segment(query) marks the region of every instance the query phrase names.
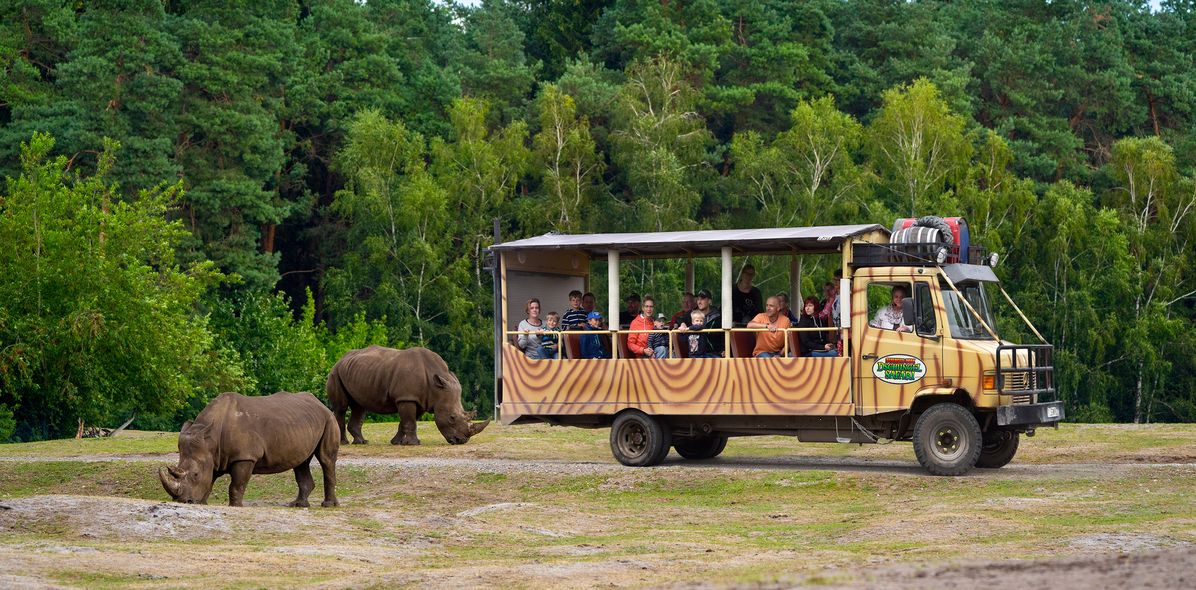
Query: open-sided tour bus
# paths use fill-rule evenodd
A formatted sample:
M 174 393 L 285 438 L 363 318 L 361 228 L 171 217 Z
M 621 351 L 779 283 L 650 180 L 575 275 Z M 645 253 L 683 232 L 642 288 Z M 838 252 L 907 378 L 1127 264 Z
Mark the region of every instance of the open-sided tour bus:
M 917 459 L 931 474 L 960 475 L 975 467 L 1002 467 L 1014 457 L 1022 433 L 1032 436 L 1036 427 L 1056 425 L 1064 416 L 1062 403 L 1054 398 L 1052 348 L 1049 344 L 1015 345 L 998 338 L 988 302 L 997 292 L 1006 295 L 992 269 L 997 259 L 964 242 L 890 242 L 891 232 L 879 225 L 574 235 L 552 234 L 492 245 L 495 298 L 495 410 L 505 425 L 530 423 L 611 428 L 610 443 L 615 458 L 627 466 L 659 464 L 673 448 L 685 459 L 709 459 L 722 453 L 730 436 L 795 435 L 800 441 L 866 443 L 912 440 Z M 783 353 L 773 358 L 753 358 L 752 351 L 759 329 L 733 327 L 731 313 L 723 313 L 720 326 L 707 326 L 709 337 L 723 339 L 723 350 L 719 358 L 687 358 L 685 345 L 691 332 L 669 331 L 669 358 L 637 358 L 624 345 L 631 331 L 617 328 L 621 300 L 619 269 L 622 261 L 650 258 L 687 260 L 686 289 L 693 293 L 693 258 L 721 257 L 721 289 L 714 291 L 716 306 L 731 307 L 734 257 L 787 257 L 792 273 L 798 273 L 798 256 L 833 255 L 843 276 L 839 284 L 840 325 L 827 328 L 787 328 Z M 597 332 L 610 358 L 579 359 L 579 342 L 586 330 L 560 333 L 560 359 L 530 359 L 517 344 L 527 300 L 534 297 L 564 308 L 571 290 L 587 291 L 594 261 L 606 262 L 607 301 L 597 306 L 611 325 Z M 831 331 L 841 343 L 841 356 L 816 358 L 798 354 L 798 331 Z M 876 321 L 881 317 L 900 318 L 899 323 Z M 1008 303 L 1029 324 L 1010 298 Z

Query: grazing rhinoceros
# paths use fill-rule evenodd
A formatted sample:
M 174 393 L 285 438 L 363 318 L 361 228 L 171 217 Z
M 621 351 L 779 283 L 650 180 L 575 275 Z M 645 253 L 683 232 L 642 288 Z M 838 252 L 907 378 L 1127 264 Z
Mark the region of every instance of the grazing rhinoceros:
M 333 367 L 327 380 L 327 398 L 339 424 L 342 445 L 349 442 L 346 436 L 346 410 L 352 408 L 352 415 L 347 426 L 355 445 L 368 443 L 361 433 L 361 425 L 366 411 L 400 415 L 400 425 L 390 444 L 420 445 L 416 432 L 416 420 L 422 412 L 434 413 L 437 427 L 450 444 L 463 444 L 486 427 L 489 421 L 472 423 L 461 406 L 461 384 L 440 356 L 424 347 L 399 350 L 379 346 L 347 351 Z
M 308 494 L 315 488 L 309 462 L 314 455 L 323 470 L 324 494 L 323 507 L 337 506 L 335 467 L 339 444 L 336 420 L 331 412 L 310 393 L 280 392 L 269 396 L 249 397 L 234 393 L 223 393 L 213 400 L 194 420 L 186 423 L 179 435 L 179 465 L 159 468 L 159 476 L 163 487 L 176 502 L 206 504 L 215 478 L 230 473 L 229 506 L 241 506 L 250 474 L 271 474 L 293 469 L 298 486 L 298 496 L 289 506 L 308 507 Z

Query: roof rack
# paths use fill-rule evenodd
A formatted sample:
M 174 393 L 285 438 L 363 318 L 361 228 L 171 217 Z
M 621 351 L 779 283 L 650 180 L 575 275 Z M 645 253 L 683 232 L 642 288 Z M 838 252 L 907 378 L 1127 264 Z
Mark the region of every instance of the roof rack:
M 979 246 L 971 246 L 961 250 L 960 246 L 953 244 L 945 244 L 938 242 L 927 242 L 923 243 L 892 243 L 886 244 L 862 243 L 853 245 L 852 267 L 906 266 L 938 266 L 942 264 L 966 263 L 981 264 L 987 257 L 987 250 Z M 938 261 L 939 252 L 944 248 L 948 251 L 942 263 Z

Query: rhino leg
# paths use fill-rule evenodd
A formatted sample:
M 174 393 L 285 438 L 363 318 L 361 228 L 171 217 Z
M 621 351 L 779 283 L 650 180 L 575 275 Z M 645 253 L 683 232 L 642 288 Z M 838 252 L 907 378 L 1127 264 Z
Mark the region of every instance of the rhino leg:
M 310 457 L 307 462 L 302 463 L 293 469 L 298 487 L 298 494 L 296 499 L 287 505 L 291 507 L 309 507 L 308 497 L 315 484 L 310 468 Z
M 231 480 L 229 488 L 229 506 L 243 506 L 243 500 L 246 488 L 251 476 L 254 465 L 253 461 L 237 461 L 230 467 L 229 472 Z
M 347 408 L 340 408 L 333 411 L 339 428 L 340 444 L 349 444 L 346 432 L 346 416 Z
M 398 406 L 400 421 L 400 425 L 395 436 L 391 441 L 391 444 L 404 445 L 421 445 L 420 441 L 417 435 L 417 405 L 413 402 L 401 402 L 397 404 Z
M 339 447 L 336 441 L 335 434 L 327 431 L 315 454 L 316 458 L 322 469 L 324 493 L 323 507 L 332 507 L 340 505 L 335 494 L 336 481 L 336 460 Z
M 360 404 L 351 401 L 350 405 L 352 413 L 348 423 L 348 431 L 353 437 L 352 444 L 367 444 L 368 442 L 364 437 L 361 431 L 362 424 L 365 416 L 365 410 Z

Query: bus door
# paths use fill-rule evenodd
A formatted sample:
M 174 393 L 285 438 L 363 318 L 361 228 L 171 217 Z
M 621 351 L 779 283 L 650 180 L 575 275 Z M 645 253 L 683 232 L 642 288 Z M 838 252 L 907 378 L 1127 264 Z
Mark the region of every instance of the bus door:
M 943 372 L 942 359 L 942 339 L 938 326 L 936 309 L 942 308 L 930 278 L 920 276 L 911 279 L 861 278 L 865 285 L 854 293 L 853 309 L 866 310 L 864 321 L 853 321 L 853 331 L 857 336 L 859 360 L 856 377 L 859 413 L 865 415 L 908 409 L 919 389 L 939 384 Z M 913 296 L 916 313 L 914 325 L 906 325 L 901 310 L 901 299 Z

